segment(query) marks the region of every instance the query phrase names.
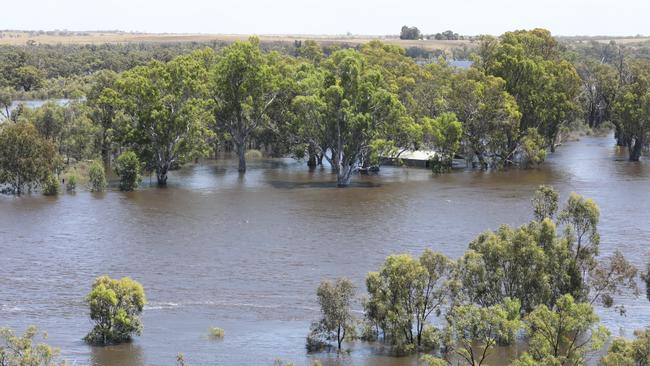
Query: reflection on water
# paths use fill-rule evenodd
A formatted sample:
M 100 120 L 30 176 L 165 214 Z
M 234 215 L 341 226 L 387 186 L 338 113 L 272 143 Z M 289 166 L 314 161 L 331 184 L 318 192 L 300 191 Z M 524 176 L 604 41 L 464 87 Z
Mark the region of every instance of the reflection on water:
M 142 347 L 133 343 L 123 344 L 123 345 L 100 347 L 91 347 L 90 362 L 92 365 L 99 366 L 111 366 L 115 365 L 126 366 L 139 366 L 147 364 L 143 352 Z
M 530 196 L 539 184 L 553 184 L 565 198 L 572 190 L 596 199 L 601 208 L 601 248 L 604 256 L 618 248 L 639 267 L 650 259 L 647 247 L 650 236 L 650 164 L 624 162 L 624 151 L 617 151 L 611 138 L 589 138 L 560 147 L 541 169 L 496 172 L 460 171 L 435 177 L 427 170 L 385 167 L 378 175 L 356 176 L 353 188 L 333 189 L 335 178 L 329 169 L 308 170 L 304 164 L 288 159 L 250 161 L 248 173 L 239 175 L 234 161 L 218 161 L 188 167 L 171 175 L 167 190 L 147 185 L 137 192 L 63 195 L 53 200 L 38 195 L 20 198 L 0 197 L 0 324 L 21 329 L 32 323 L 49 332 L 49 341 L 63 350 L 65 356 L 79 365 L 171 365 L 180 351 L 191 365 L 272 364 L 276 358 L 303 364 L 316 357 L 328 365 L 413 365 L 415 357 L 396 358 L 363 344 L 353 344 L 347 357 L 333 354 L 306 355 L 304 338 L 318 311 L 314 291 L 321 279 L 347 275 L 362 291 L 366 272 L 377 269 L 387 255 L 398 252 L 417 254 L 430 247 L 456 259 L 478 233 L 504 223 L 519 225 L 531 219 Z M 92 328 L 83 299 L 96 275 L 131 276 L 144 284 L 149 302 L 144 313 L 145 333 L 127 346 L 100 348 L 86 346 L 79 340 Z M 650 322 L 650 307 L 644 299 L 623 299 L 629 312 L 626 318 L 604 310 L 599 313 L 615 335 Z M 226 336 L 221 343 L 208 340 L 208 327 L 224 327 Z M 506 358 L 513 349 L 504 349 L 495 354 L 496 360 Z

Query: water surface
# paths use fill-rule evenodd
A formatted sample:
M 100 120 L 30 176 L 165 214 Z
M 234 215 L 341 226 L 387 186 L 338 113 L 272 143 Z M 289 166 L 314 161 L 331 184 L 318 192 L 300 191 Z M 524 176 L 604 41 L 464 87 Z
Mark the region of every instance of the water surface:
M 477 234 L 505 223 L 517 226 L 531 220 L 530 196 L 539 184 L 553 184 L 565 199 L 572 190 L 595 199 L 601 208 L 601 250 L 604 256 L 619 248 L 638 267 L 650 260 L 650 164 L 624 162 L 625 154 L 616 150 L 612 138 L 586 138 L 559 148 L 541 169 L 497 172 L 459 171 L 435 177 L 428 170 L 384 167 L 379 175 L 354 177 L 354 187 L 334 189 L 335 178 L 327 168 L 309 172 L 304 163 L 288 159 L 251 161 L 245 177 L 237 174 L 235 162 L 225 160 L 192 166 L 171 174 L 166 190 L 146 186 L 135 193 L 108 192 L 100 195 L 83 192 L 55 197 L 0 197 L 0 325 L 23 329 L 31 323 L 49 332 L 48 342 L 61 348 L 66 359 L 79 365 L 173 365 L 177 352 L 183 352 L 190 365 L 271 365 L 276 358 L 302 365 L 315 357 L 331 365 L 414 365 L 415 357 L 395 358 L 383 354 L 379 348 L 354 343 L 348 356 L 329 354 L 306 355 L 304 341 L 310 322 L 319 316 L 314 292 L 322 278 L 350 277 L 363 293 L 363 280 L 368 271 L 376 270 L 389 253 L 419 254 L 428 247 L 457 259 Z M 115 277 L 130 276 L 144 284 L 149 302 L 144 313 L 145 333 L 131 344 L 117 347 L 89 347 L 80 340 L 92 326 L 83 300 L 95 277 L 105 274 Z M 599 313 L 615 335 L 650 323 L 650 305 L 646 300 L 626 298 L 627 318 L 602 309 Z M 208 339 L 208 327 L 224 327 L 226 335 L 222 342 Z M 506 355 L 513 350 L 499 350 Z

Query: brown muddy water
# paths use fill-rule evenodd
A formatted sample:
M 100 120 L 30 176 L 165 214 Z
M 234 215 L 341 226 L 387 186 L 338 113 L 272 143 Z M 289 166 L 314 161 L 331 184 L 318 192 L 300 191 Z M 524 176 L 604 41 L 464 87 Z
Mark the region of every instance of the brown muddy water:
M 553 184 L 565 198 L 572 190 L 595 199 L 601 208 L 602 255 L 606 255 L 618 248 L 639 267 L 650 259 L 650 162 L 630 163 L 615 149 L 612 138 L 586 138 L 559 148 L 539 170 L 494 172 L 460 171 L 434 177 L 428 170 L 384 167 L 378 175 L 354 177 L 355 186 L 345 189 L 334 188 L 335 178 L 328 169 L 309 172 L 304 164 L 290 159 L 251 161 L 246 175 L 240 178 L 231 160 L 188 167 L 171 175 L 167 190 L 148 186 L 130 194 L 112 191 L 100 195 L 83 192 L 50 198 L 37 195 L 18 198 L 0 196 L 0 325 L 21 330 L 32 323 L 49 332 L 48 342 L 62 349 L 64 358 L 77 365 L 173 365 L 179 351 L 191 365 L 272 365 L 277 358 L 303 365 L 316 358 L 330 365 L 413 365 L 416 357 L 396 358 L 383 354 L 380 349 L 359 343 L 348 345 L 349 355 L 307 354 L 303 343 L 311 321 L 319 315 L 314 292 L 321 279 L 348 276 L 362 289 L 366 272 L 376 270 L 388 254 L 405 252 L 417 255 L 429 247 L 457 259 L 477 234 L 505 223 L 519 225 L 531 220 L 530 196 L 539 184 Z M 132 344 L 115 347 L 89 347 L 81 339 L 91 327 L 83 300 L 95 276 L 104 274 L 133 277 L 144 285 L 149 301 L 143 315 L 146 330 Z M 635 328 L 650 324 L 650 304 L 644 299 L 624 298 L 629 314 L 624 318 L 604 309 L 598 312 L 614 334 L 628 334 Z M 225 337 L 221 342 L 207 339 L 209 326 L 225 328 Z M 500 364 L 512 350 L 505 349 L 491 364 Z

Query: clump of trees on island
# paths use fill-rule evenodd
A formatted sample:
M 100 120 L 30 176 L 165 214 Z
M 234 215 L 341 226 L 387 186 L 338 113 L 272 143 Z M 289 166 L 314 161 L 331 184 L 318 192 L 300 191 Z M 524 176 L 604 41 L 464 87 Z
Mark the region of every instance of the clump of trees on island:
M 325 160 L 331 165 L 339 187 L 349 186 L 355 171 L 377 168 L 385 159 L 397 159 L 406 150 L 424 149 L 433 150 L 431 166 L 437 173 L 450 170 L 454 158 L 463 157 L 471 164 L 484 169 L 511 166 L 531 167 L 544 162 L 547 148 L 553 151 L 568 127 L 584 112 L 591 124 L 608 117 L 617 122 L 617 137 L 630 147 L 630 160 L 637 160 L 646 141 L 643 108 L 646 89 L 643 79 L 649 63 L 642 61 L 627 62 L 624 75 L 615 77 L 621 86 L 614 99 L 607 84 L 613 75 L 606 67 L 580 66 L 585 75 L 582 79 L 563 46 L 545 30 L 507 32 L 499 38 L 484 37 L 476 50 L 471 69 L 454 68 L 442 59 L 420 66 L 400 48 L 374 41 L 355 49 L 323 50 L 316 42 L 306 41 L 297 48 L 296 56 L 263 50 L 257 38 L 231 44 L 217 52 L 207 47 L 163 61 L 154 61 L 117 73 L 106 69 L 89 76 L 85 98 L 62 106 L 51 102 L 37 109 L 18 108 L 11 112 L 0 130 L 3 146 L 0 150 L 0 184 L 17 195 L 44 186 L 67 167 L 81 161 L 100 160 L 107 171 L 121 153 L 134 152 L 140 165 L 139 173 L 154 172 L 159 185 L 166 185 L 169 172 L 183 164 L 224 150 L 233 151 L 238 159 L 238 171 L 246 172 L 246 152 L 252 148 L 274 156 L 289 155 L 306 159 L 312 168 Z M 15 165 L 16 157 L 28 155 L 32 170 Z M 29 142 L 17 134 L 31 134 Z M 138 184 L 120 186 L 128 191 Z M 28 145 L 40 147 L 29 151 Z M 101 181 L 92 190 L 102 187 Z
M 332 346 L 340 351 L 343 342 L 356 339 L 381 342 L 398 354 L 423 352 L 422 362 L 431 365 L 483 365 L 495 347 L 523 342 L 527 345 L 526 351 L 515 359 L 510 365 L 585 365 L 588 352 L 602 348 L 610 333 L 601 323 L 592 306 L 598 305 L 625 313 L 625 309 L 614 300 L 623 294 L 638 296 L 638 270 L 617 251 L 605 258 L 599 257 L 599 237 L 597 227 L 600 217 L 598 207 L 592 200 L 572 193 L 558 213 L 558 193 L 550 187 L 541 186 L 532 199 L 535 220 L 516 228 L 505 225 L 496 230 L 483 233 L 470 243 L 468 251 L 456 261 L 428 249 L 418 258 L 403 254 L 388 256 L 378 272 L 370 272 L 366 278 L 367 295 L 362 298 L 364 314 L 362 319 L 355 319 L 352 309 L 356 296 L 353 284 L 344 277 L 333 282 L 323 280 L 317 292 L 322 318 L 313 324 L 307 339 L 307 350 L 314 351 Z M 648 365 L 650 352 L 646 330 L 639 330 L 634 340 L 616 338 L 599 365 Z

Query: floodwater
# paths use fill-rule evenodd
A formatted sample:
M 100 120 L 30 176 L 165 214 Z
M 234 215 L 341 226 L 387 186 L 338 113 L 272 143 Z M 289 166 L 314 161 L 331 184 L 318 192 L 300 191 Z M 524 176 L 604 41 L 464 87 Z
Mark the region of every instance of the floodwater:
M 40 196 L 0 197 L 0 325 L 22 330 L 31 323 L 49 332 L 48 342 L 62 349 L 64 358 L 77 365 L 174 365 L 176 353 L 182 352 L 191 365 L 272 365 L 276 358 L 306 366 L 313 358 L 331 365 L 413 365 L 416 357 L 397 358 L 386 355 L 380 348 L 358 343 L 346 346 L 352 351 L 344 357 L 326 353 L 307 355 L 303 344 L 311 321 L 319 316 L 314 292 L 322 278 L 351 277 L 362 295 L 365 274 L 378 268 L 386 256 L 396 252 L 417 255 L 429 247 L 457 259 L 476 235 L 503 223 L 518 225 L 531 220 L 530 196 L 539 184 L 553 184 L 565 199 L 572 190 L 595 199 L 601 208 L 602 255 L 619 249 L 640 268 L 650 259 L 650 162 L 628 163 L 611 138 L 588 138 L 560 147 L 541 169 L 497 172 L 459 171 L 435 177 L 428 170 L 385 167 L 377 176 L 357 176 L 353 188 L 337 189 L 329 169 L 309 172 L 305 164 L 288 159 L 251 161 L 246 176 L 239 176 L 234 162 L 225 160 L 188 167 L 169 176 L 169 188 L 145 187 L 131 194 L 112 191 L 102 194 L 80 192 L 52 198 Z M 149 302 L 144 311 L 144 333 L 130 344 L 116 347 L 89 347 L 81 339 L 92 327 L 83 301 L 95 277 L 104 274 L 115 277 L 130 276 L 144 284 Z M 605 309 L 598 311 L 613 334 L 629 334 L 633 328 L 650 324 L 650 303 L 643 298 L 623 298 L 629 312 L 625 318 Z M 208 327 L 225 328 L 225 338 L 219 342 L 208 338 Z

